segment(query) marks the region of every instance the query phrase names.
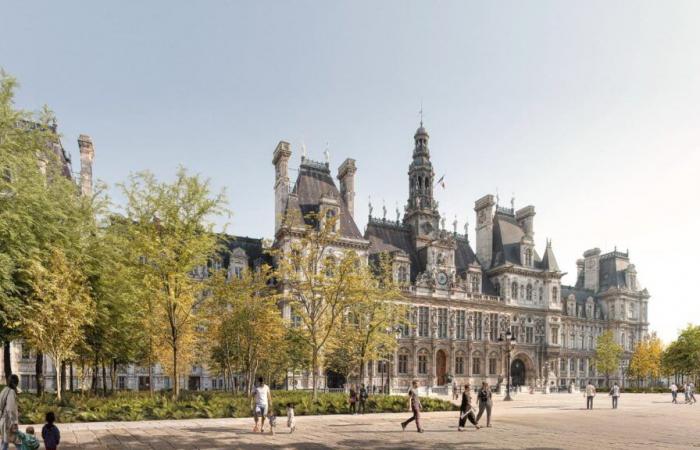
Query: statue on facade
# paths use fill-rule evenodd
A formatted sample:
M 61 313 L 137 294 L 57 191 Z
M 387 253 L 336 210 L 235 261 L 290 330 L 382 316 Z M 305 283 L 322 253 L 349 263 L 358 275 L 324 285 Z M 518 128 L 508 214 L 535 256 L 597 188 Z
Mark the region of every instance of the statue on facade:
M 432 308 L 431 317 L 432 331 L 431 335 L 435 338 L 437 337 L 438 325 L 437 314 L 437 310 L 434 308 Z
M 373 218 L 372 217 L 373 208 L 371 200 L 371 196 L 368 196 L 368 204 L 369 218 Z
M 455 323 L 455 316 L 456 314 L 454 310 L 451 310 L 450 312 L 449 325 L 450 336 L 454 337 Z
M 483 329 L 485 336 L 490 336 L 490 313 L 487 313 L 483 316 L 485 316 L 483 320 Z

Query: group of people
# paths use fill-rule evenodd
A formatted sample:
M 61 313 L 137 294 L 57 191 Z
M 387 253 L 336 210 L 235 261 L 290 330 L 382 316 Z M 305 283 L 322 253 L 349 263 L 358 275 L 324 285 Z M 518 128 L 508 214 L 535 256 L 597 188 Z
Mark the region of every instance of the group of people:
M 695 404 L 696 400 L 694 395 L 695 391 L 695 387 L 694 383 L 690 382 L 683 383 L 683 390 L 685 397 L 685 404 Z M 670 387 L 671 392 L 672 396 L 672 403 L 678 403 L 677 398 L 678 391 L 679 389 L 676 383 L 672 383 Z
M 280 411 L 275 411 L 272 404 L 272 398 L 270 388 L 264 381 L 264 377 L 259 377 L 258 382 L 253 392 L 252 403 L 254 419 L 254 425 L 253 432 L 257 432 L 264 433 L 264 429 L 265 419 L 268 419 L 270 434 L 274 435 L 275 431 L 278 413 Z M 294 407 L 294 403 L 287 403 L 286 407 L 287 421 L 287 426 L 292 434 L 296 430 L 296 425 Z
M 31 426 L 26 427 L 24 432 L 19 429 L 19 414 L 17 394 L 17 387 L 19 383 L 19 377 L 14 374 L 9 377 L 8 384 L 0 393 L 0 450 L 9 450 L 9 445 L 14 444 L 17 450 L 36 450 L 40 448 L 40 444 L 35 434 L 35 429 Z M 48 412 L 45 417 L 46 422 L 42 429 L 41 434 L 44 445 L 46 450 L 56 450 L 60 442 L 60 432 L 54 423 L 56 419 L 54 412 Z
M 361 384 L 359 391 L 356 388 L 356 386 L 351 386 L 349 392 L 349 396 L 348 400 L 350 413 L 354 415 L 358 413 L 363 414 L 366 412 L 366 404 L 368 397 L 368 391 L 365 384 Z
M 472 397 L 472 392 L 470 384 L 465 384 L 463 388 L 458 425 L 458 431 L 463 431 L 467 420 L 474 426 L 477 430 L 481 428 L 478 423 L 485 411 L 486 413 L 487 423 L 486 427 L 491 427 L 491 416 L 493 404 L 491 387 L 485 381 L 477 393 L 478 407 L 478 413 L 476 413 Z M 409 408 L 412 412 L 412 416 L 408 419 L 402 422 L 401 426 L 404 432 L 409 423 L 415 421 L 417 432 L 422 433 L 424 432 L 420 419 L 421 405 L 418 393 L 418 382 L 414 380 L 411 387 L 408 392 L 408 404 Z
M 593 409 L 593 401 L 597 393 L 595 386 L 589 381 L 585 388 L 584 392 L 584 396 L 586 399 L 586 409 L 591 410 Z M 610 390 L 608 394 L 611 398 L 612 402 L 612 409 L 617 409 L 621 391 L 619 386 L 617 382 L 610 388 Z

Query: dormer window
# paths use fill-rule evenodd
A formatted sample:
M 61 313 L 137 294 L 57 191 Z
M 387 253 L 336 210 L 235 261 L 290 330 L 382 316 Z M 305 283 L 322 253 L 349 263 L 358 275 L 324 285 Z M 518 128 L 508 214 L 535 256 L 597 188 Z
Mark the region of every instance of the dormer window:
M 552 301 L 555 302 L 558 300 L 558 291 L 557 287 L 553 287 L 552 290 Z
M 530 284 L 528 284 L 526 288 L 526 300 L 528 301 L 532 301 L 533 299 L 533 292 L 532 285 Z
M 511 289 L 511 296 L 512 298 L 517 300 L 518 294 L 518 286 L 517 282 L 514 281 L 512 284 Z
M 404 284 L 408 282 L 408 271 L 406 267 L 401 265 L 398 269 L 397 274 L 397 280 L 400 284 Z
M 471 274 L 471 291 L 475 293 L 479 293 L 481 290 L 481 282 L 480 275 L 475 273 L 476 274 Z
M 532 266 L 532 250 L 531 248 L 527 248 L 525 251 L 525 265 L 528 266 Z

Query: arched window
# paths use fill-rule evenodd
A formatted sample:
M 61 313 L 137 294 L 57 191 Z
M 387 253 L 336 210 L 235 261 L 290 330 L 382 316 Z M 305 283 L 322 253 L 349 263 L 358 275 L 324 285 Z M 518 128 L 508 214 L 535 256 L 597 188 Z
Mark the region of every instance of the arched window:
M 532 285 L 530 284 L 528 284 L 526 288 L 526 300 L 531 301 L 533 300 L 533 292 Z
M 518 286 L 517 282 L 514 281 L 512 284 L 511 289 L 511 296 L 513 299 L 517 299 L 518 295 Z
M 532 249 L 528 248 L 525 251 L 525 265 L 528 266 L 532 266 Z

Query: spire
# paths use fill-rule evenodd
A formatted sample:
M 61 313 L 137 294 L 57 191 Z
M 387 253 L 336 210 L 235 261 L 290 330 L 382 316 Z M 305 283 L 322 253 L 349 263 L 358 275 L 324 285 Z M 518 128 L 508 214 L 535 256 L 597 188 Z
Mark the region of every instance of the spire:
M 552 243 L 550 239 L 547 239 L 546 249 L 542 261 L 543 267 L 545 271 L 552 272 L 559 272 L 560 270 L 552 249 Z

